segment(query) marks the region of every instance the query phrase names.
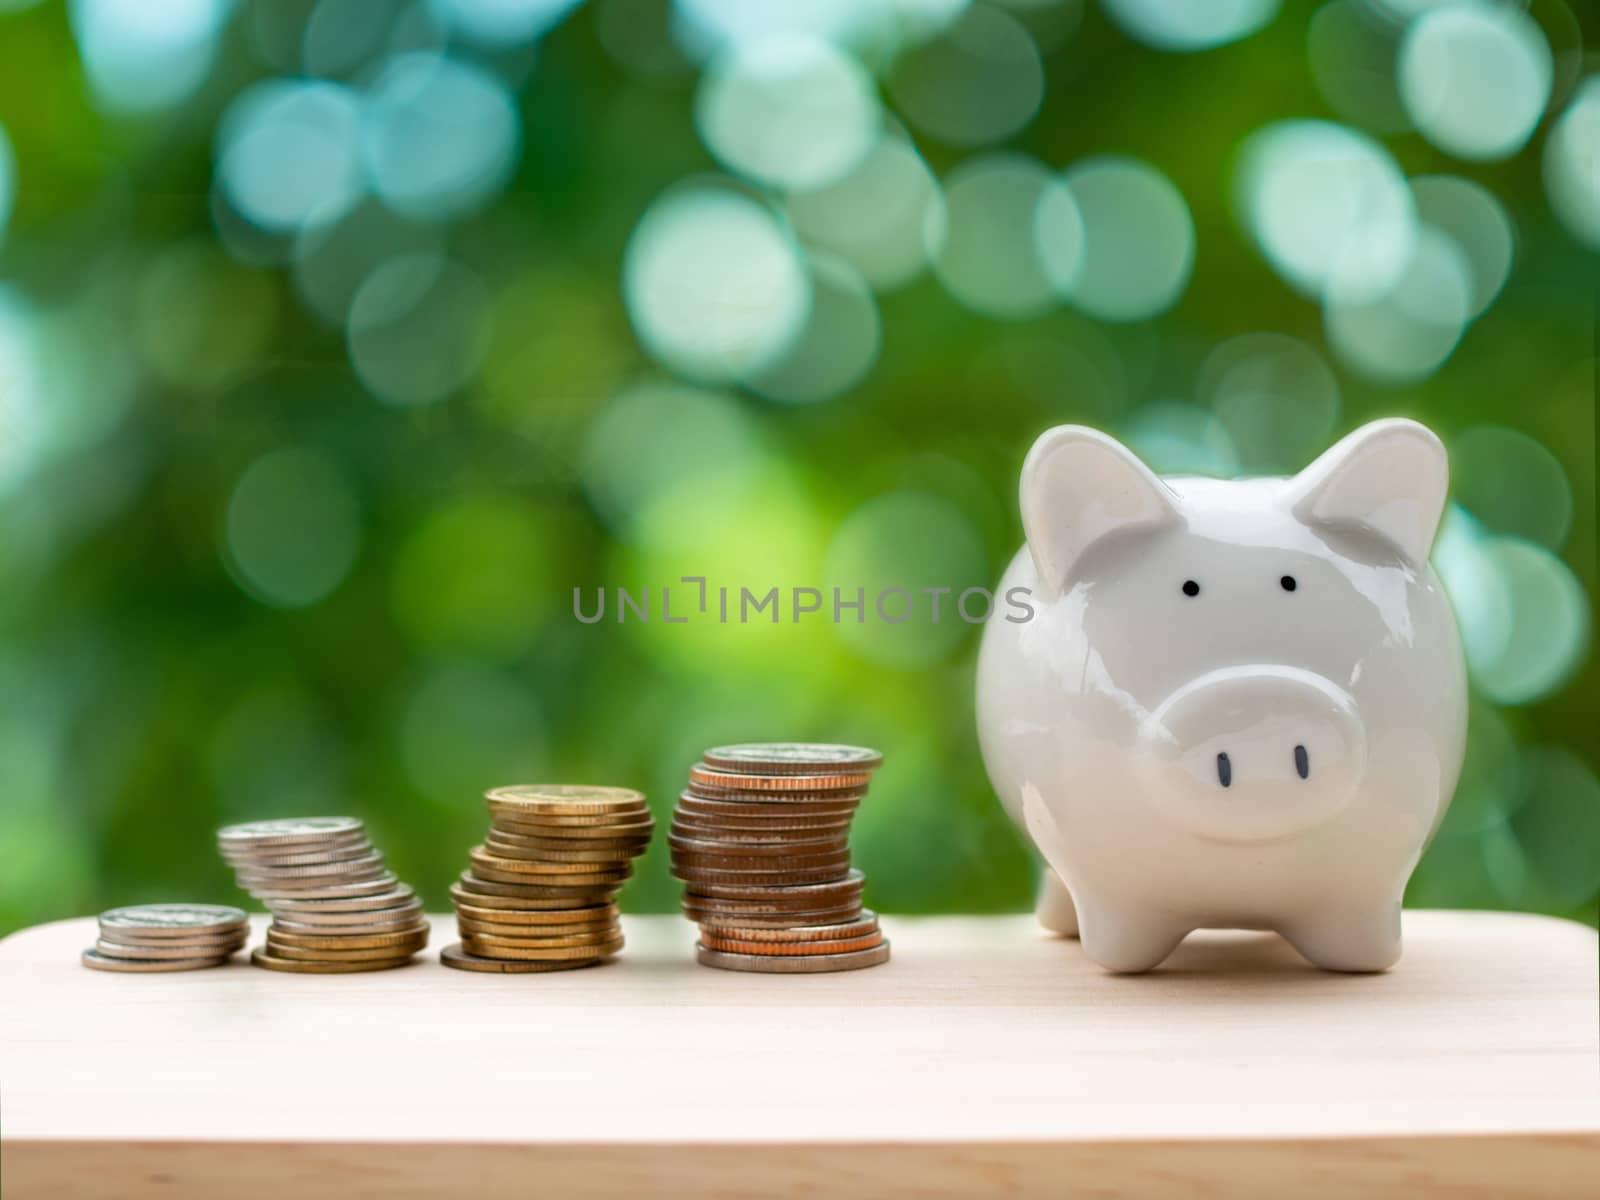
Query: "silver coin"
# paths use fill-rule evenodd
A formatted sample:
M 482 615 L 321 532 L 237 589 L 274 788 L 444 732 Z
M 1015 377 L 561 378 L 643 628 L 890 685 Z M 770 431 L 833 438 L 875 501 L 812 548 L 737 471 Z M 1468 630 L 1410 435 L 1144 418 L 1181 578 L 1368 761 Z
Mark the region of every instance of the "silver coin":
M 361 857 L 347 860 L 300 865 L 251 864 L 238 866 L 235 874 L 241 878 L 252 877 L 268 880 L 305 880 L 341 876 L 360 878 L 362 872 L 385 870 L 385 857 L 377 851 L 370 851 Z
M 297 846 L 289 848 L 290 852 L 267 853 L 260 849 L 222 848 L 221 853 L 224 860 L 233 866 L 289 867 L 314 865 L 346 861 L 374 853 L 374 848 L 366 836 L 363 834 L 309 847 Z
M 97 970 L 128 973 L 178 972 L 218 967 L 227 963 L 229 958 L 213 957 L 193 959 L 130 960 L 116 958 L 102 954 L 93 948 L 82 952 L 81 961 L 84 966 Z
M 289 845 L 315 842 L 338 835 L 363 830 L 363 824 L 359 819 L 348 817 L 311 817 L 270 820 L 244 823 L 227 826 L 217 832 L 219 845 Z
M 272 883 L 248 887 L 254 896 L 266 902 L 282 899 L 295 900 L 341 899 L 376 895 L 392 890 L 399 882 L 392 872 L 386 872 L 376 878 L 353 881 L 340 880 L 326 882 L 315 880 L 300 881 L 307 886 Z
M 705 752 L 703 759 L 710 766 L 724 770 L 757 774 L 818 774 L 817 768 L 848 768 L 860 770 L 874 770 L 882 764 L 883 754 L 868 748 L 834 744 L 777 742 L 739 744 L 715 747 Z
M 890 954 L 889 942 L 885 939 L 882 944 L 868 949 L 835 954 L 801 955 L 754 955 L 711 950 L 696 942 L 697 959 L 700 964 L 723 969 L 755 973 L 801 974 L 837 972 L 876 966 L 888 961 Z
M 409 906 L 380 913 L 366 914 L 361 921 L 332 922 L 318 919 L 305 920 L 276 915 L 268 929 L 298 933 L 336 936 L 370 932 L 374 933 L 413 928 L 422 918 L 421 904 Z M 349 917 L 355 914 L 336 914 L 343 917 Z
M 93 949 L 100 955 L 121 960 L 148 961 L 215 959 L 228 957 L 244 945 L 245 938 L 207 948 L 197 948 L 190 945 L 158 946 L 152 945 L 130 946 L 100 938 Z
M 246 923 L 247 917 L 243 910 L 232 906 L 178 903 L 163 903 L 122 907 L 109 910 L 99 916 L 99 925 L 106 930 L 128 930 L 151 936 L 191 937 L 201 933 L 229 931 Z

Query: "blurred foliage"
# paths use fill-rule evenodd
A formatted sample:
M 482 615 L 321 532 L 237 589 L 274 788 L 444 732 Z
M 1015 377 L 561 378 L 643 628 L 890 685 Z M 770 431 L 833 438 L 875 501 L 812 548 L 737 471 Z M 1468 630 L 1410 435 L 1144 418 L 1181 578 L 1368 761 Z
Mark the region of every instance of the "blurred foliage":
M 1600 888 L 1599 676 L 1587 649 L 1595 585 L 1595 172 L 1582 49 L 1600 37 L 1595 8 L 1534 0 L 1550 63 L 1521 150 L 1473 141 L 1479 109 L 1411 115 L 1395 66 L 1421 5 L 1362 0 L 1230 6 L 1254 15 L 1227 35 L 1160 26 L 1160 1 L 862 2 L 887 24 L 862 33 L 830 3 L 806 18 L 840 23 L 790 57 L 743 62 L 717 39 L 791 7 L 614 0 L 583 4 L 304 0 L 0 3 L 0 680 L 0 930 L 145 899 L 241 899 L 212 845 L 216 826 L 241 819 L 340 811 L 355 815 L 434 908 L 485 827 L 484 788 L 542 778 L 639 786 L 664 816 L 704 746 L 755 737 L 863 742 L 887 754 L 853 836 L 873 906 L 892 911 L 1009 911 L 1029 904 L 1035 868 L 988 790 L 971 713 L 976 628 L 949 620 L 893 626 L 577 622 L 572 589 L 652 588 L 703 575 L 713 588 L 989 585 L 1021 542 L 1013 495 L 1022 453 L 1045 425 L 1075 419 L 1115 430 L 1162 469 L 1292 471 L 1339 433 L 1379 414 L 1415 414 L 1452 444 L 1457 502 L 1438 563 L 1460 610 L 1476 687 L 1471 754 L 1456 806 L 1412 884 L 1409 902 L 1589 913 Z M 1413 202 L 1403 180 L 1447 175 L 1479 186 L 1413 187 L 1434 255 L 1378 299 L 1321 294 L 1272 248 L 1274 219 L 1315 266 L 1331 253 L 1314 227 L 1341 181 L 1307 177 L 1284 213 L 1249 214 L 1261 130 L 1294 118 L 1338 123 Z M 633 911 L 670 911 L 677 891 L 657 846 L 623 897 Z M 792 71 L 834 89 L 820 106 L 783 108 Z M 839 183 L 874 145 L 882 174 Z

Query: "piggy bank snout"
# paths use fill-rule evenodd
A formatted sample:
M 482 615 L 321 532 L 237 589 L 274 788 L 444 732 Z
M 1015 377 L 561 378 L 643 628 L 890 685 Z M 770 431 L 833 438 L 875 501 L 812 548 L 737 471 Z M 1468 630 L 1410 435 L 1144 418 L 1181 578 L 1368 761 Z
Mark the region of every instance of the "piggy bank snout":
M 1345 806 L 1359 784 L 1365 764 L 1365 737 L 1353 700 L 1330 680 L 1296 668 L 1268 665 L 1231 668 L 1197 678 L 1177 690 L 1149 716 L 1142 730 L 1152 803 L 1193 834 L 1217 840 L 1251 842 L 1283 838 L 1327 822 Z

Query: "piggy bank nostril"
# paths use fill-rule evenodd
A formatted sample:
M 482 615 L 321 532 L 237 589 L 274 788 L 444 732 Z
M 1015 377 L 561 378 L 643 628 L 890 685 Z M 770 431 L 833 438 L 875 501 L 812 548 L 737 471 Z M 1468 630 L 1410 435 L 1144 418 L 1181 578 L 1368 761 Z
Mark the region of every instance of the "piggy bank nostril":
M 1295 745 L 1294 750 L 1294 760 L 1297 773 L 1301 779 L 1308 779 L 1310 771 L 1310 767 L 1308 751 L 1304 745 Z
M 1219 782 L 1223 788 L 1227 788 L 1231 785 L 1232 775 L 1231 761 L 1227 752 L 1220 752 L 1216 758 L 1216 769 Z

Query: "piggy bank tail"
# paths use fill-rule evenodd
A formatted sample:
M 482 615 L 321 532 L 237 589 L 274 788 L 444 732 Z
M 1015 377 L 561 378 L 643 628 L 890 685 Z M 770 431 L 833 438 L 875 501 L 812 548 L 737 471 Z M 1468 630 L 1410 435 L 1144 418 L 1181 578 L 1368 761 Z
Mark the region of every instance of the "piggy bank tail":
M 1068 889 L 1053 869 L 1047 867 L 1044 872 L 1036 908 L 1036 917 L 1042 927 L 1052 933 L 1066 937 L 1077 937 L 1079 932 L 1076 909 Z

